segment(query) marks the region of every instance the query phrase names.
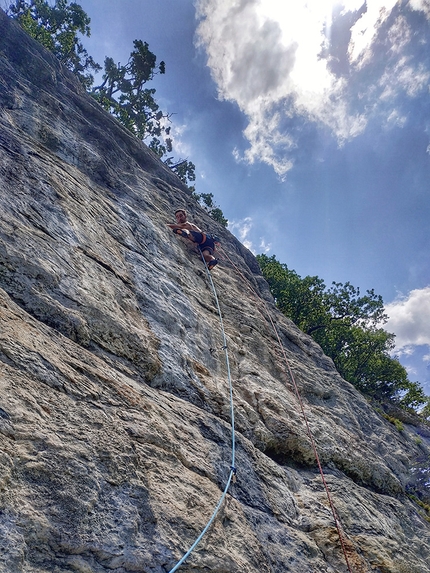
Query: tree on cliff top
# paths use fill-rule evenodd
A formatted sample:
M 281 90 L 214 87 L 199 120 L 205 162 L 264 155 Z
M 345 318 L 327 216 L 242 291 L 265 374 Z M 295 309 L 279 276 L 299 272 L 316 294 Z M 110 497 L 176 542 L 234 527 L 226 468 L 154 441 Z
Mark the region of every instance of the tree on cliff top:
M 171 115 L 162 112 L 154 97 L 156 90 L 152 88 L 146 88 L 145 84 L 153 79 L 156 74 L 165 74 L 165 64 L 162 60 L 157 66 L 156 55 L 150 51 L 148 43 L 140 40 L 133 41 L 134 49 L 130 54 L 129 60 L 126 65 L 116 64 L 111 57 L 105 57 L 103 80 L 99 86 L 93 88 L 90 92 L 101 105 L 114 116 L 128 129 L 141 140 L 149 139 L 149 148 L 161 158 L 168 153 L 172 152 L 172 140 L 170 136 L 171 127 L 167 124 Z M 185 184 L 195 180 L 195 164 L 185 159 L 174 162 L 172 157 L 163 160 L 179 178 Z
M 17 0 L 9 6 L 9 14 L 20 23 L 21 27 L 31 36 L 56 55 L 58 59 L 76 75 L 87 89 L 93 84 L 93 77 L 89 70 L 96 72 L 101 70 L 101 66 L 94 61 L 84 48 L 78 37 L 78 33 L 90 37 L 90 19 L 81 7 L 75 3 L 68 4 L 67 0 L 57 0 L 52 8 L 45 0 Z
M 170 132 L 170 126 L 166 126 L 165 120 L 169 118 L 169 114 L 163 114 L 154 98 L 155 89 L 144 87 L 147 82 L 153 79 L 155 74 L 165 74 L 165 64 L 162 60 L 157 66 L 155 54 L 150 51 L 148 43 L 137 40 L 133 42 L 134 48 L 126 65 L 116 64 L 111 57 L 105 57 L 103 80 L 99 86 L 93 88 L 90 92 L 101 105 L 114 116 L 128 129 L 142 141 L 151 135 L 149 146 L 160 158 L 167 152 L 172 152 L 172 141 L 169 136 Z M 163 142 L 159 139 L 163 133 L 167 136 Z
M 142 141 L 150 138 L 148 145 L 160 158 L 172 151 L 172 140 L 170 136 L 170 127 L 167 123 L 171 114 L 166 114 L 161 111 L 154 97 L 156 89 L 143 87 L 156 73 L 165 74 L 165 65 L 162 61 L 157 67 L 155 54 L 150 51 L 147 43 L 140 40 L 134 40 L 134 48 L 126 65 L 116 64 L 111 57 L 106 57 L 102 84 L 91 89 L 94 79 L 89 70 L 96 72 L 103 70 L 85 50 L 78 37 L 78 33 L 90 37 L 90 19 L 81 6 L 73 2 L 69 5 L 67 0 L 55 0 L 53 7 L 45 0 L 16 0 L 9 6 L 8 14 L 19 22 L 22 28 L 31 36 L 56 55 L 60 61 L 76 74 L 84 86 L 99 103 Z M 184 184 L 195 180 L 195 164 L 185 159 L 178 161 L 167 158 L 165 162 Z
M 302 330 L 313 337 L 333 361 L 342 377 L 352 383 L 362 392 L 379 400 L 389 400 L 403 407 L 418 409 L 430 403 L 419 383 L 409 381 L 405 368 L 390 354 L 394 348 L 394 336 L 380 327 L 387 319 L 384 309 L 382 297 L 370 290 L 362 297 L 359 289 L 354 287 L 348 282 L 344 284 L 333 282 L 331 287 L 327 288 L 323 280 L 316 276 L 309 276 L 302 278 L 293 270 L 288 269 L 287 265 L 279 263 L 274 256 L 258 255 L 257 258 L 263 274 L 268 282 L 278 308 Z

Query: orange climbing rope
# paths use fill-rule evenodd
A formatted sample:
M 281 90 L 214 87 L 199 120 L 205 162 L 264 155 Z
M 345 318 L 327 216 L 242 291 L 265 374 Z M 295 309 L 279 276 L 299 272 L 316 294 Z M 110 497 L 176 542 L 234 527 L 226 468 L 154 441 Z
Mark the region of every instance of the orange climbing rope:
M 306 427 L 306 431 L 311 444 L 321 477 L 326 494 L 334 520 L 347 567 L 349 573 L 353 573 L 349 561 L 342 527 L 333 502 L 328 485 L 326 481 L 314 439 L 310 427 L 301 396 L 293 373 L 283 345 L 279 336 L 278 331 L 264 300 L 263 305 L 276 336 L 280 348 L 283 355 L 284 361 L 296 395 Z M 219 249 L 240 276 L 245 279 L 245 284 L 259 304 L 262 299 L 256 293 L 254 289 L 250 286 L 248 280 L 223 249 L 220 246 Z

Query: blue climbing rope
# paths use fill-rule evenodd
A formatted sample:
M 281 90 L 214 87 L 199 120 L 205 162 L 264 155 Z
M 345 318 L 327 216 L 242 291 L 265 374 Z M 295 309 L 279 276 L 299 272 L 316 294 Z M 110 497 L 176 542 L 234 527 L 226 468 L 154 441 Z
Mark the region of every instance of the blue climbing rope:
M 225 354 L 226 365 L 229 385 L 229 391 L 230 403 L 231 417 L 232 439 L 232 461 L 231 465 L 234 470 L 235 466 L 235 435 L 234 414 L 233 393 L 231 375 L 227 343 L 223 322 L 222 315 L 217 294 L 212 276 L 205 261 L 202 254 L 202 258 L 205 264 L 206 272 L 208 276 L 212 289 L 216 303 L 218 313 L 220 322 L 223 340 L 223 347 Z
M 210 519 L 198 537 L 190 548 L 178 562 L 170 571 L 169 573 L 174 573 L 185 561 L 193 551 L 201 540 L 211 525 L 221 507 L 230 485 L 236 474 L 235 461 L 235 440 L 234 417 L 233 393 L 231 375 L 229 360 L 227 343 L 222 316 L 217 294 L 212 277 L 205 260 L 204 261 L 203 254 L 202 257 L 215 299 L 221 326 L 223 341 L 223 347 L 225 354 L 229 386 L 231 417 L 232 443 L 232 458 L 229 476 L 226 485 L 219 501 Z

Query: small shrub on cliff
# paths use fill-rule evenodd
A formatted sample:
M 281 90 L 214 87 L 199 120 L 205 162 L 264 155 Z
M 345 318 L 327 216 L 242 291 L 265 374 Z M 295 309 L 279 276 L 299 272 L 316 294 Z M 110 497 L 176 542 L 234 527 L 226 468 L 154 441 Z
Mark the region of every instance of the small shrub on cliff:
M 213 198 L 214 197 L 212 193 L 199 193 L 201 194 L 194 193 L 194 196 L 208 213 L 210 217 L 225 227 L 228 227 L 228 222 L 219 206 L 214 203 Z
M 168 157 L 164 162 L 165 164 L 169 166 L 171 170 L 175 172 L 179 179 L 186 184 L 187 184 L 196 180 L 195 172 L 195 166 L 192 162 L 185 159 L 181 159 L 175 163 L 172 157 Z M 187 188 L 193 193 L 195 193 L 195 187 L 192 185 Z
M 415 503 L 423 510 L 424 510 L 422 514 L 425 520 L 429 522 L 430 522 L 430 505 L 420 500 L 419 498 L 412 494 L 409 494 L 409 498 Z
M 391 424 L 395 425 L 395 426 L 399 432 L 403 431 L 404 429 L 403 423 L 398 419 L 389 415 L 384 413 L 385 414 L 382 414 L 384 418 L 388 420 Z

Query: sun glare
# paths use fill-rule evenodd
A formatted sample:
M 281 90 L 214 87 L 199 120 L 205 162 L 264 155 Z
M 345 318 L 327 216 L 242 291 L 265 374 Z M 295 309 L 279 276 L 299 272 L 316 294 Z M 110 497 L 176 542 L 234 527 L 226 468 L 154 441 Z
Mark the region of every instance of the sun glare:
M 296 46 L 294 67 L 290 73 L 289 80 L 300 88 L 300 93 L 308 92 L 310 98 L 312 93 L 321 93 L 331 86 L 332 78 L 327 69 L 326 62 L 318 57 L 326 40 L 326 35 L 331 25 L 332 10 L 335 3 L 331 0 L 315 0 L 288 2 L 282 4 L 277 0 L 261 0 L 257 12 L 262 23 L 267 20 L 276 21 L 281 29 L 284 46 Z
M 287 20 L 295 19 L 294 16 L 301 18 L 302 15 L 307 14 L 314 18 L 331 20 L 332 11 L 336 8 L 340 8 L 346 11 L 353 11 L 357 10 L 363 5 L 365 0 L 302 0 L 291 2 L 286 2 L 282 5 L 278 0 L 261 0 L 257 8 L 258 13 L 264 17 L 280 22 Z
M 299 87 L 302 93 L 308 92 L 310 98 L 312 93 L 321 94 L 332 87 L 334 79 L 327 67 L 326 59 L 320 57 L 323 46 L 329 42 L 332 19 L 334 11 L 346 12 L 357 11 L 363 6 L 365 0 L 300 0 L 279 2 L 279 0 L 261 0 L 255 10 L 262 24 L 268 20 L 277 22 L 282 33 L 282 41 L 285 46 L 296 46 L 294 67 L 289 76 L 289 80 Z M 398 0 L 371 0 L 351 30 L 351 40 L 349 48 L 349 56 L 352 61 L 362 57 L 374 36 L 377 22 L 385 14 L 389 14 L 392 7 Z

